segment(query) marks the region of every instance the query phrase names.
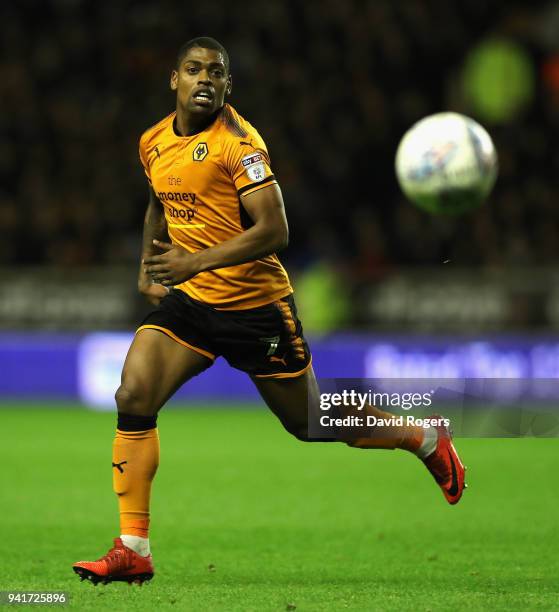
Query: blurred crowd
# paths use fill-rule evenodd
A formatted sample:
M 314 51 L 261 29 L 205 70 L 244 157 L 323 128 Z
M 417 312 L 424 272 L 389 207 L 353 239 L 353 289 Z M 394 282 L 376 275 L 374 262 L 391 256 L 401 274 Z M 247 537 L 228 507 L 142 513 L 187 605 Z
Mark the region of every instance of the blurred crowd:
M 211 0 L 195 3 L 160 1 L 21 0 L 1 5 L 2 54 L 0 60 L 0 176 L 0 264 L 107 265 L 137 263 L 147 188 L 136 153 L 140 133 L 175 108 L 168 82 L 179 44 L 197 35 L 211 35 L 229 50 L 234 85 L 231 103 L 261 132 L 271 153 L 273 168 L 285 195 L 292 240 L 282 259 L 299 270 L 317 261 L 329 261 L 350 278 L 372 280 L 401 266 L 436 265 L 448 259 L 463 265 L 496 266 L 551 263 L 559 259 L 558 152 L 553 136 L 559 126 L 559 68 L 555 56 L 557 12 L 554 3 L 530 5 L 502 0 L 411 0 L 399 3 L 388 0 L 270 0 L 254 4 Z M 458 218 L 433 217 L 416 209 L 402 198 L 395 181 L 393 163 L 398 141 L 408 127 L 426 114 L 451 109 L 472 115 L 487 126 L 499 149 L 501 172 L 492 200 L 477 212 Z M 473 106 L 462 74 L 473 48 L 492 37 L 513 42 L 522 52 L 532 77 L 522 102 L 506 117 L 482 117 Z

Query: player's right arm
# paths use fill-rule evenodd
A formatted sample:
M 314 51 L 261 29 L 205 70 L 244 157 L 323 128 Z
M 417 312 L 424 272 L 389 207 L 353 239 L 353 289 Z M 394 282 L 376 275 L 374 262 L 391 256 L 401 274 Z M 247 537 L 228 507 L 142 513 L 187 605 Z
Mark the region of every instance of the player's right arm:
M 138 288 L 141 294 L 150 302 L 155 305 L 158 305 L 160 301 L 170 290 L 161 284 L 153 282 L 150 276 L 146 274 L 143 263 L 144 259 L 161 253 L 161 250 L 153 244 L 153 240 L 165 241 L 169 241 L 166 221 L 163 206 L 150 185 L 149 188 L 149 199 L 147 209 L 145 215 L 143 229 L 142 252 L 141 262 L 138 279 Z

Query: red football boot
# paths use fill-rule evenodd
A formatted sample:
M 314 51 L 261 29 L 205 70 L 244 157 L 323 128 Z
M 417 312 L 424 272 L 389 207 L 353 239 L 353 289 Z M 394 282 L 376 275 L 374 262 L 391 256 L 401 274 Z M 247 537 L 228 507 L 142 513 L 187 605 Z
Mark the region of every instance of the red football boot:
M 460 459 L 452 442 L 452 433 L 449 427 L 442 424 L 434 426 L 438 434 L 436 450 L 426 458 L 422 460 L 440 487 L 448 503 L 452 505 L 456 504 L 460 499 L 464 490 L 467 486 L 465 483 L 465 468 Z M 441 423 L 443 418 L 438 415 L 432 415 L 429 419 L 439 419 Z
M 131 549 L 125 546 L 120 538 L 114 538 L 114 547 L 102 557 L 96 561 L 80 561 L 73 565 L 74 572 L 79 575 L 82 581 L 87 579 L 95 585 L 100 582 L 104 584 L 115 581 L 119 581 L 131 583 L 137 583 L 141 586 L 144 581 L 148 581 L 154 576 L 154 571 L 151 554 L 146 557 L 141 556 Z

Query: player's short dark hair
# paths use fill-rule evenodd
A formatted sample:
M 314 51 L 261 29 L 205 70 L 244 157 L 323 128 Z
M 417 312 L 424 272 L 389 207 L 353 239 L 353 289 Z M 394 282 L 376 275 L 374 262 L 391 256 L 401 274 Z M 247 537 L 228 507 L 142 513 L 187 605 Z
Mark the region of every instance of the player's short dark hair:
M 224 46 L 215 39 L 210 37 L 197 37 L 188 41 L 181 46 L 177 54 L 177 68 L 179 67 L 182 61 L 190 49 L 197 47 L 206 49 L 210 49 L 218 51 L 222 54 L 227 72 L 228 74 L 230 65 L 229 56 Z

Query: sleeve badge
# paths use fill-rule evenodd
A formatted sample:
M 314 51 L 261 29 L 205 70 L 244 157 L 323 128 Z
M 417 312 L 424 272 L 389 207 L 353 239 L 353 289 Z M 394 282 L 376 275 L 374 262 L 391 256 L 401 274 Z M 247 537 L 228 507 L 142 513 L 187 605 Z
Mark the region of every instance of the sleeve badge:
M 242 158 L 242 164 L 246 171 L 247 176 L 251 181 L 256 182 L 262 181 L 266 175 L 266 170 L 262 154 L 254 152 Z

